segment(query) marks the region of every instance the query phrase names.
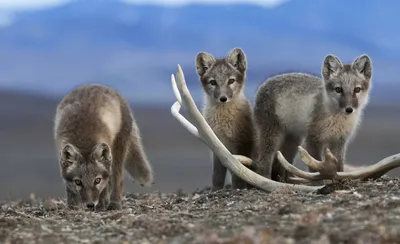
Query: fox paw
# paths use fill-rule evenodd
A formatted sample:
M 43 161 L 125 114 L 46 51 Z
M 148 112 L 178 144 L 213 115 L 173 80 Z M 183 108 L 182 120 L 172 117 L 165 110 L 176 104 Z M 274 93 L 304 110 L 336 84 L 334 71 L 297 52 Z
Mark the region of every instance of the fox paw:
M 223 185 L 222 187 L 218 186 L 212 186 L 210 190 L 210 192 L 213 192 L 223 189 Z
M 102 211 L 107 210 L 107 206 L 109 205 L 108 202 L 100 202 L 96 207 L 96 211 Z
M 79 206 L 78 205 L 70 204 L 72 205 L 67 205 L 67 209 L 70 210 L 78 210 L 79 208 Z
M 121 210 L 122 208 L 122 204 L 118 202 L 110 202 L 109 206 L 108 206 L 107 210 Z

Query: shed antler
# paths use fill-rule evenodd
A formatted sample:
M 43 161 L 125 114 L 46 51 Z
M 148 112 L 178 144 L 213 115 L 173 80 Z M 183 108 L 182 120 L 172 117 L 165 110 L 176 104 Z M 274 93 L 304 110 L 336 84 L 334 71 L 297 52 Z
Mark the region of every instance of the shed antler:
M 375 180 L 385 174 L 389 171 L 400 166 L 400 154 L 396 154 L 385 158 L 373 165 L 354 170 L 347 172 L 337 172 L 337 158 L 331 153 L 329 149 L 325 149 L 325 157 L 324 161 L 319 161 L 312 157 L 306 150 L 299 146 L 298 148 L 302 161 L 308 166 L 318 172 L 307 172 L 299 169 L 289 163 L 284 157 L 281 152 L 277 151 L 277 157 L 282 166 L 291 173 L 296 176 L 310 181 L 329 180 L 359 179 L 364 180 L 372 179 Z
M 232 155 L 229 151 L 218 138 L 205 120 L 195 104 L 187 87 L 183 72 L 179 64 L 178 66 L 176 78 L 176 81 L 174 75 L 171 75 L 172 88 L 178 101 L 172 105 L 171 110 L 172 115 L 192 134 L 203 141 L 218 157 L 224 166 L 228 168 L 233 173 L 248 183 L 260 189 L 270 192 L 283 187 L 293 187 L 294 190 L 299 190 L 305 192 L 312 192 L 317 190 L 322 187 L 288 184 L 271 180 L 256 173 L 245 167 L 244 165 L 251 165 L 252 159 L 239 155 Z M 181 106 L 185 108 L 190 118 L 194 121 L 194 125 L 179 113 Z

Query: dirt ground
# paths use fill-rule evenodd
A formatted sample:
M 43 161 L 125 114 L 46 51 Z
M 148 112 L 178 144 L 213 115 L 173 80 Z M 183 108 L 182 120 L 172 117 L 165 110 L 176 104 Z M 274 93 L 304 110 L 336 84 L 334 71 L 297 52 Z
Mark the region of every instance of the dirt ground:
M 226 189 L 212 193 L 208 188 L 190 193 L 151 193 L 127 194 L 121 211 L 94 212 L 81 210 L 70 210 L 65 207 L 65 199 L 37 199 L 33 196 L 27 200 L 2 202 L 0 210 L 0 243 L 174 243 L 206 243 L 210 244 L 259 243 L 400 243 L 400 179 L 386 176 L 374 182 L 366 182 L 350 181 L 336 185 L 328 191 L 305 194 L 292 191 L 290 187 L 269 194 L 259 190 L 236 190 Z

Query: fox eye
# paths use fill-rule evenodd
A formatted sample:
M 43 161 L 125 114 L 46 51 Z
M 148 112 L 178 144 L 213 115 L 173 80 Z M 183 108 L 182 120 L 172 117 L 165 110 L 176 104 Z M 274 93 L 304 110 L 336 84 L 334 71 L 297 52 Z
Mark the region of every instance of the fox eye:
M 361 88 L 360 87 L 356 87 L 354 90 L 355 93 L 359 93 L 361 90 Z
M 210 80 L 209 83 L 214 86 L 217 84 L 216 80 Z
M 82 184 L 81 180 L 76 180 L 74 181 L 77 186 L 81 186 Z
M 228 84 L 233 84 L 235 81 L 235 79 L 229 79 Z
M 335 90 L 337 93 L 342 93 L 343 89 L 340 87 L 336 87 Z
M 94 182 L 95 185 L 96 183 L 96 185 L 100 183 L 101 182 L 101 178 L 96 178 Z

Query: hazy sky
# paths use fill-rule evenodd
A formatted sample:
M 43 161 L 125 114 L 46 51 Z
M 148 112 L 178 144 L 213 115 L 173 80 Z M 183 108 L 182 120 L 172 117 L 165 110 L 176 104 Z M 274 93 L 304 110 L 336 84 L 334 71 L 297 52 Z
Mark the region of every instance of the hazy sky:
M 199 3 L 201 2 L 206 3 L 238 3 L 242 2 L 253 3 L 268 6 L 274 6 L 287 0 L 120 0 L 129 3 L 149 3 L 162 4 L 177 5 L 196 2 Z M 0 9 L 6 9 L 13 10 L 22 9 L 43 8 L 47 7 L 56 6 L 63 3 L 70 1 L 68 0 L 0 0 Z M 94 1 L 98 0 L 91 0 Z

